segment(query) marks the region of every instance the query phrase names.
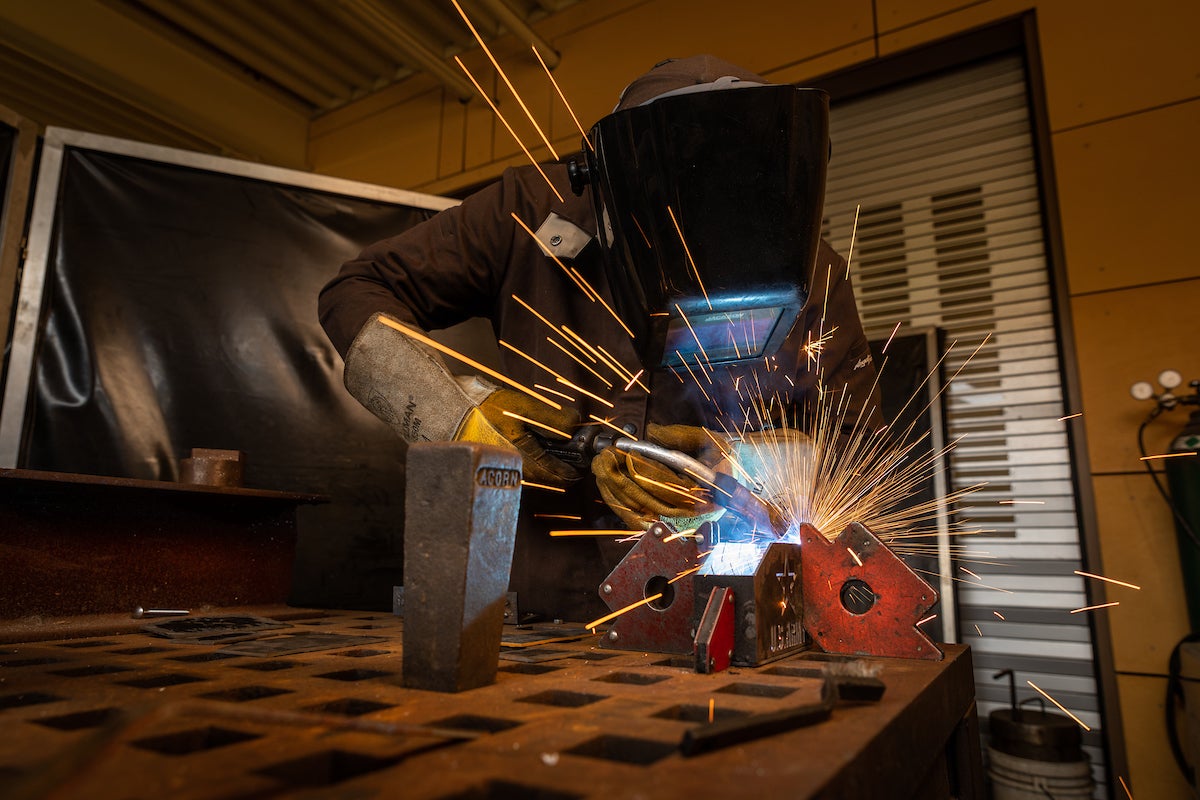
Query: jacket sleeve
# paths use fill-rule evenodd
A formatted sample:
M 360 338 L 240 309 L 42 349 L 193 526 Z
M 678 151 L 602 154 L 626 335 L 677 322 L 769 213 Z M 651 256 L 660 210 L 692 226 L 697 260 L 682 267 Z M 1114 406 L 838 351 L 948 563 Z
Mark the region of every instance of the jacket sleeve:
M 343 358 L 360 329 L 376 313 L 384 313 L 425 330 L 444 328 L 475 316 L 491 317 L 511 254 L 513 227 L 510 212 L 520 206 L 521 187 L 509 169 L 501 180 L 407 231 L 368 246 L 358 256 L 344 264 L 337 275 L 321 291 L 318 302 L 319 319 L 331 341 Z

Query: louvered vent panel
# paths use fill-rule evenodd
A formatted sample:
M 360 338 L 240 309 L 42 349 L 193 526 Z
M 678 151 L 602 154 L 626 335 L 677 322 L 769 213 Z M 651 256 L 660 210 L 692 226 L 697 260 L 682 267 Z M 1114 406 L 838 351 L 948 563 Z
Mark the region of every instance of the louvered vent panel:
M 1085 615 L 1068 613 L 1086 604 L 1082 580 L 1073 574 L 1081 559 L 1059 373 L 1059 353 L 1045 256 L 1023 67 L 1013 56 L 834 106 L 831 124 L 833 150 L 825 208 L 827 236 L 842 253 L 848 252 L 857 209 L 858 219 L 852 266 L 861 317 L 870 339 L 886 338 L 898 320 L 911 329 L 937 325 L 954 345 L 945 361 L 947 425 L 950 441 L 963 437 L 949 459 L 950 486 L 988 485 L 958 508 L 965 525 L 987 531 L 955 542 L 973 552 L 960 563 L 980 578 L 958 570 L 959 639 L 973 645 L 980 716 L 1007 704 L 1007 689 L 991 679 L 996 670 L 1008 667 L 1047 690 L 1094 729 L 1085 736 L 1098 782 L 1103 779 L 1099 708 L 1090 632 Z

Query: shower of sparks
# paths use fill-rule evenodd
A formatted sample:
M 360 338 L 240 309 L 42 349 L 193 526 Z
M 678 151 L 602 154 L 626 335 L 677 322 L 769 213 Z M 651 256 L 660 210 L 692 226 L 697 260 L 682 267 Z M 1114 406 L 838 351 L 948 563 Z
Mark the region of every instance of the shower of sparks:
M 1111 583 L 1136 590 L 1141 590 L 1140 586 L 1135 584 L 1122 581 L 1108 577 L 1081 571 L 1075 569 L 1074 574 L 1084 577 L 1091 578 Z
M 593 621 L 585 625 L 585 628 L 594 632 L 597 626 L 616 618 L 634 609 L 652 602 L 661 598 L 664 595 L 660 592 L 629 605 L 625 607 Z
M 1158 460 L 1162 459 L 1193 456 L 1200 455 L 1200 453 L 1194 451 L 1192 452 L 1184 452 L 1159 454 L 1141 457 L 1139 460 L 1144 461 Z
M 1031 680 L 1027 680 L 1027 684 L 1057 707 L 1078 724 L 1086 731 L 1091 731 L 1091 728 L 1087 725 L 1074 714 L 1043 690 L 1036 685 Z
M 522 480 L 521 485 L 525 487 L 563 493 L 567 492 L 565 488 L 542 484 L 524 480 Z
M 497 71 L 537 132 L 556 161 L 560 158 L 546 135 L 496 59 L 489 48 L 457 1 L 458 0 L 450 0 Z
M 532 389 L 444 345 L 421 332 L 381 316 L 377 318 L 380 323 L 392 328 L 409 337 L 467 365 L 558 410 L 563 409 L 560 404 L 544 396 Z
M 1079 412 L 1065 416 L 1059 418 L 1058 421 L 1065 421 L 1081 417 L 1083 416 L 1083 412 Z
M 549 68 L 546 64 L 536 46 L 531 46 L 532 51 L 545 71 L 547 76 L 570 115 L 588 148 L 594 151 L 594 147 L 588 138 L 586 133 L 562 90 L 554 78 Z
M 537 427 L 566 439 L 571 439 L 572 435 L 552 426 L 507 410 L 503 410 L 503 415 L 519 420 L 527 424 Z
M 829 342 L 838 329 L 836 326 L 829 331 L 821 334 L 818 339 L 812 341 L 811 336 L 802 349 L 812 364 L 818 362 L 825 345 Z
M 562 195 L 553 184 L 532 154 L 508 122 L 487 93 L 459 57 L 455 55 L 454 60 L 466 75 L 479 93 L 487 103 L 495 115 L 502 123 L 553 192 L 560 202 L 564 202 Z
M 1120 604 L 1119 601 L 1114 601 L 1080 608 L 1072 610 L 1069 613 L 1073 614 L 1117 606 Z

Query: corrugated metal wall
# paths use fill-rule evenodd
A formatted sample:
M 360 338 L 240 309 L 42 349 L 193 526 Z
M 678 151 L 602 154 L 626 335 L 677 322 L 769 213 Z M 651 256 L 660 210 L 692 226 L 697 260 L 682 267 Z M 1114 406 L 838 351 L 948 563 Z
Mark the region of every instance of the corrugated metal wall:
M 831 124 L 833 149 L 826 206 L 831 242 L 846 253 L 858 211 L 852 270 L 861 314 L 869 338 L 886 337 L 899 320 L 907 327 L 939 326 L 955 344 L 945 363 L 947 378 L 961 370 L 947 391 L 946 416 L 950 441 L 963 436 L 950 458 L 950 488 L 988 483 L 958 509 L 963 528 L 982 531 L 954 543 L 970 552 L 956 563 L 960 639 L 973 647 L 981 722 L 994 709 L 1008 705 L 1007 688 L 991 677 L 1002 668 L 1016 669 L 1020 697 L 1034 693 L 1024 682 L 1031 679 L 1093 728 L 1084 736 L 1098 779 L 1103 781 L 1100 714 L 1091 636 L 1086 613 L 1069 613 L 1087 604 L 1081 579 L 1073 571 L 1083 568 L 1068 448 L 1059 352 L 1045 249 L 1024 71 L 1020 58 L 1013 55 L 834 106 Z

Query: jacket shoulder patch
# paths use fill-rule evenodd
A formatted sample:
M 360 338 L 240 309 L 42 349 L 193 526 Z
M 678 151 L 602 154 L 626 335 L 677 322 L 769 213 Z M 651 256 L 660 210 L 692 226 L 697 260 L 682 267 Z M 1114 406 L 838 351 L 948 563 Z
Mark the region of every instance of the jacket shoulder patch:
M 575 258 L 592 239 L 592 235 L 578 226 L 553 212 L 551 212 L 536 231 L 536 236 L 543 246 L 557 257 L 571 259 Z

